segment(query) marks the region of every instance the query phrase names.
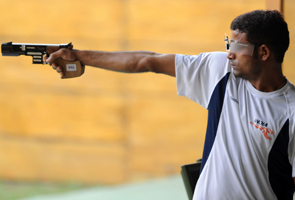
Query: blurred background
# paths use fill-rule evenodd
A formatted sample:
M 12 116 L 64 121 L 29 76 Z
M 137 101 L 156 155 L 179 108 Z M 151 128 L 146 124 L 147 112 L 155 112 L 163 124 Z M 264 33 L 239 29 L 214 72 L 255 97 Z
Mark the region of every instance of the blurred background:
M 61 80 L 56 72 L 48 65 L 32 65 L 32 58 L 27 56 L 18 57 L 0 57 L 0 179 L 4 182 L 48 182 L 55 183 L 76 182 L 89 185 L 101 184 L 110 185 L 126 183 L 180 174 L 180 165 L 192 163 L 201 158 L 207 121 L 207 111 L 195 103 L 183 97 L 177 96 L 175 78 L 151 73 L 141 74 L 130 74 L 116 73 L 94 68 L 87 67 L 84 75 L 79 78 Z M 132 0 L 53 0 L 49 1 L 31 0 L 0 0 L 0 36 L 1 42 L 58 44 L 72 42 L 75 49 L 114 51 L 148 50 L 163 53 L 198 54 L 205 51 L 224 51 L 224 32 L 230 33 L 229 25 L 236 16 L 248 11 L 266 8 L 266 0 Z M 284 73 L 291 82 L 295 83 L 294 57 L 295 49 L 294 41 L 295 27 L 294 17 L 295 1 L 285 0 L 283 10 L 290 29 L 291 44 L 284 63 Z

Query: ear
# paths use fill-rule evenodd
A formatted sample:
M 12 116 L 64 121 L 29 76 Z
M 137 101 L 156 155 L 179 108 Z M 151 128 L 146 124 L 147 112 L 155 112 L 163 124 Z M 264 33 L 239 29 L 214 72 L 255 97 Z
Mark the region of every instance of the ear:
M 270 50 L 267 46 L 263 44 L 264 45 L 261 45 L 258 52 L 259 56 L 260 57 L 262 61 L 266 61 L 270 56 Z

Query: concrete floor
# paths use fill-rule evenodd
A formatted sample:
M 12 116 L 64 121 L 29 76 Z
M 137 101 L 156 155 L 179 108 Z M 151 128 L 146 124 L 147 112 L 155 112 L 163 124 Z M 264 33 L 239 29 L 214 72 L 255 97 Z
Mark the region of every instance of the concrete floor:
M 104 200 L 186 200 L 188 199 L 183 182 L 181 176 L 167 177 L 169 178 L 156 179 L 143 182 L 132 183 L 128 184 L 106 187 L 92 188 L 61 194 L 42 196 L 38 196 L 29 198 L 21 199 L 22 200 L 97 200 L 95 199 Z

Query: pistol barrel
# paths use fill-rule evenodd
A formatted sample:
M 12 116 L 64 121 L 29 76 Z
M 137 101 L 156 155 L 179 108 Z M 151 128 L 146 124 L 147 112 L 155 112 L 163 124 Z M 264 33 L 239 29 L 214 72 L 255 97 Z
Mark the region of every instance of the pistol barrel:
M 17 56 L 22 55 L 19 52 L 15 51 L 14 46 L 13 48 L 12 42 L 7 42 L 9 43 L 2 43 L 1 48 L 2 56 Z
M 45 54 L 47 50 L 47 48 L 53 47 L 62 48 L 67 48 L 71 46 L 71 43 L 67 44 L 39 44 L 21 43 L 15 43 L 9 42 L 7 43 L 2 43 L 1 49 L 2 51 L 2 55 L 15 54 L 23 55 L 27 55 L 27 52 L 39 52 L 43 54 Z
M 33 64 L 43 64 L 43 55 L 47 54 L 47 55 L 52 53 L 52 52 L 56 51 L 61 48 L 72 48 L 72 44 L 71 43 L 65 44 L 42 44 L 22 43 L 18 43 L 8 42 L 6 43 L 2 43 L 1 47 L 2 55 L 3 56 L 16 56 L 23 55 L 32 56 L 33 58 Z

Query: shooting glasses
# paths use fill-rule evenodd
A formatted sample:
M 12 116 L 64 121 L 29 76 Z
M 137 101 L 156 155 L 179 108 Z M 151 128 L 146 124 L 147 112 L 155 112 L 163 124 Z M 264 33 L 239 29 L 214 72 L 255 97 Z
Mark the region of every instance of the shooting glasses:
M 225 33 L 225 39 L 224 39 L 226 47 L 226 51 L 229 52 L 233 53 L 246 55 L 248 56 L 252 56 L 253 54 L 254 49 L 255 45 L 254 44 L 239 42 L 235 40 L 229 40 L 227 35 Z

